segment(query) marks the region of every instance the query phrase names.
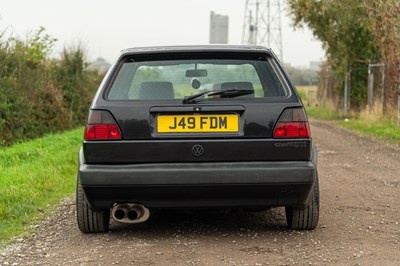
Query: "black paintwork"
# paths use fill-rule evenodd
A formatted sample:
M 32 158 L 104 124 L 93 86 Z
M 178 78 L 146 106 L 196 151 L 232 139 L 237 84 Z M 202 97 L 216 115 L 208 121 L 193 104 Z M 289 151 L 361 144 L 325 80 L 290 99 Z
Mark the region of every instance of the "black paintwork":
M 244 208 L 249 207 L 265 207 L 288 206 L 302 206 L 309 201 L 309 196 L 313 186 L 312 184 L 288 184 L 274 185 L 268 184 L 246 185 L 213 185 L 191 186 L 131 186 L 109 187 L 88 187 L 85 191 L 91 205 L 98 209 L 107 209 L 112 207 L 113 203 L 118 202 L 139 202 L 149 208 L 182 208 L 205 207 L 240 207 Z
M 309 161 L 310 157 L 311 143 L 309 139 L 287 140 L 259 139 L 238 139 L 232 136 L 232 139 L 227 138 L 223 139 L 167 139 L 150 141 L 146 140 L 134 141 L 109 141 L 85 142 L 84 145 L 85 162 L 89 164 L 116 164 L 139 163 L 172 162 L 229 162 L 252 161 Z M 192 147 L 197 144 L 204 146 L 204 152 L 201 157 L 197 157 L 192 154 Z M 297 143 L 296 147 L 292 147 L 286 143 Z
M 287 205 L 304 206 L 312 188 L 315 175 L 298 177 L 298 182 L 292 181 L 272 186 L 265 184 L 259 187 L 254 185 L 239 187 L 227 184 L 220 188 L 205 186 L 170 186 L 166 177 L 164 186 L 135 186 L 121 187 L 117 182 L 110 184 L 113 174 L 111 169 L 103 170 L 100 165 L 119 165 L 187 163 L 208 162 L 214 163 L 231 162 L 279 162 L 312 161 L 312 143 L 310 138 L 291 140 L 273 139 L 273 130 L 282 112 L 287 108 L 302 107 L 302 103 L 276 58 L 270 50 L 260 47 L 226 46 L 192 46 L 190 47 L 175 47 L 141 48 L 125 50 L 106 76 L 96 95 L 91 106 L 92 110 L 108 110 L 116 120 L 122 132 L 123 140 L 103 141 L 84 141 L 80 164 L 80 173 L 83 173 L 85 165 L 99 166 L 98 175 L 102 175 L 100 183 L 86 183 L 82 180 L 84 190 L 93 207 L 98 208 L 108 207 L 113 202 L 146 202 L 154 207 L 167 207 L 192 205 L 215 206 L 221 205 L 234 206 L 278 206 Z M 196 58 L 202 58 L 206 56 L 216 58 L 257 58 L 261 57 L 272 58 L 276 72 L 288 92 L 286 97 L 244 99 L 232 98 L 202 101 L 186 104 L 179 99 L 150 101 L 132 100 L 106 100 L 107 92 L 123 60 L 130 57 L 137 60 Z M 214 114 L 237 113 L 239 117 L 239 133 L 180 134 L 157 134 L 155 124 L 157 114 L 196 114 Z M 197 144 L 204 146 L 204 155 L 197 157 L 192 154 L 192 147 Z M 264 169 L 265 177 L 275 169 L 272 164 L 271 169 Z M 286 175 L 296 175 L 295 171 L 287 171 Z M 90 178 L 96 177 L 96 171 L 90 173 Z M 316 159 L 312 165 L 316 168 Z M 110 180 L 106 180 L 108 172 Z M 157 202 L 157 194 L 161 196 Z M 188 191 L 193 198 L 188 197 Z M 157 167 L 152 170 L 156 173 Z M 133 177 L 136 172 L 132 170 Z M 175 197 L 168 198 L 171 194 Z

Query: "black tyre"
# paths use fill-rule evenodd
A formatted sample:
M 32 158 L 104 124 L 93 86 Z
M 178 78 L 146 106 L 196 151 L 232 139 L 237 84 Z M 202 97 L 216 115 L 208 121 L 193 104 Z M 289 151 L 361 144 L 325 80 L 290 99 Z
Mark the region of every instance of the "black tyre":
M 107 232 L 109 227 L 110 215 L 110 210 L 94 211 L 90 208 L 83 191 L 78 177 L 76 195 L 76 201 L 77 221 L 79 229 L 84 233 L 98 233 Z
M 319 212 L 320 202 L 319 187 L 318 174 L 314 184 L 314 187 L 312 195 L 312 199 L 309 204 L 305 209 L 301 209 L 290 207 L 285 208 L 286 212 L 286 216 L 288 227 L 295 230 L 311 230 L 315 229 L 318 223 L 319 219 Z

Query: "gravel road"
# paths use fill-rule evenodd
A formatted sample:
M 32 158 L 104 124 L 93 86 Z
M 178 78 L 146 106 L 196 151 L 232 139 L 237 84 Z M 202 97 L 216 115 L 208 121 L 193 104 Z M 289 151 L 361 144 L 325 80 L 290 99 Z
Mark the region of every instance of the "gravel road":
M 400 147 L 375 141 L 336 127 L 326 122 L 312 121 L 311 126 L 312 133 L 319 152 L 319 172 L 321 191 L 321 210 L 320 223 L 315 231 L 293 231 L 286 229 L 283 207 L 259 213 L 237 212 L 233 213 L 203 212 L 163 212 L 155 213 L 148 222 L 137 225 L 124 225 L 113 222 L 109 234 L 83 235 L 77 228 L 75 220 L 75 209 L 72 198 L 63 201 L 54 215 L 39 224 L 34 235 L 25 239 L 18 239 L 15 244 L 0 250 L 0 265 L 321 265 L 325 264 L 338 265 L 400 265 Z

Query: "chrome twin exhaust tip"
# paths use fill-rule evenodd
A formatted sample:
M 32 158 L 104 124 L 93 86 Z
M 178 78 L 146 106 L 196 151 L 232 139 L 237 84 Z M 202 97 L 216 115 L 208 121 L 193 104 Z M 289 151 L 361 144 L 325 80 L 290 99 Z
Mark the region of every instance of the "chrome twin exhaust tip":
M 150 210 L 145 207 L 141 204 L 131 203 L 124 203 L 122 204 L 116 204 L 112 209 L 112 215 L 114 219 L 120 222 L 127 223 L 137 223 L 144 222 L 148 219 L 150 215 Z

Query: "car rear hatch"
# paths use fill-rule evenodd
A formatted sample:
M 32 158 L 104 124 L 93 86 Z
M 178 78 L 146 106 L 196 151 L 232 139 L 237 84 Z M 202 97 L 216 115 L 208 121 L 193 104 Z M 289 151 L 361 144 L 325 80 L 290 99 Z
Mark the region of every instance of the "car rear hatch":
M 182 72 L 183 64 L 176 63 L 177 55 L 154 55 L 150 58 L 133 55 L 121 59 L 103 85 L 92 105 L 91 112 L 107 114 L 114 121 L 106 123 L 115 124 L 119 130 L 119 138 L 86 139 L 83 145 L 86 164 L 135 164 L 140 163 L 207 162 L 268 161 L 309 161 L 311 154 L 311 140 L 309 135 L 296 135 L 280 136 L 275 134 L 277 125 L 282 121 L 291 127 L 293 126 L 292 120 L 298 119 L 292 110 L 298 110 L 304 114 L 299 123 L 307 122 L 303 108 L 296 94 L 287 82 L 283 72 L 269 54 L 261 53 L 250 55 L 242 53 L 214 54 L 198 52 L 200 53 L 180 54 L 180 60 L 210 60 L 208 61 L 196 61 L 194 69 L 186 69 L 186 76 L 177 78 L 168 72 L 162 74 L 162 81 L 168 77 L 168 81 L 147 82 L 142 76 L 136 92 L 128 92 L 125 88 L 135 89 L 134 81 L 127 79 L 130 85 L 120 85 L 122 77 L 133 71 L 138 75 L 140 67 L 144 65 L 146 71 L 155 65 L 160 69 L 178 65 L 176 69 Z M 241 68 L 244 72 L 249 70 L 243 68 L 257 60 L 269 63 L 270 70 L 275 76 L 268 81 L 262 81 L 264 73 L 254 64 L 260 84 L 253 80 L 250 74 L 219 78 L 217 73 L 214 77 L 211 71 L 220 68 L 232 70 L 236 67 Z M 179 83 L 189 82 L 194 89 L 197 81 L 205 83 L 211 80 L 213 88 L 219 85 L 219 91 L 227 89 L 231 90 L 228 97 L 224 94 L 208 98 L 199 97 L 185 103 L 184 97 L 198 93 L 201 89 L 192 91 Z M 253 95 L 232 95 L 236 89 L 230 86 L 248 87 L 250 82 Z M 265 88 L 273 82 L 279 82 L 282 91 L 275 95 L 268 95 Z M 124 73 L 123 62 L 144 62 Z M 226 66 L 225 57 L 236 60 L 229 63 L 234 67 Z M 198 67 L 203 66 L 209 67 L 200 71 Z M 122 89 L 113 92 L 115 86 Z M 88 125 L 101 122 L 94 122 L 89 120 Z M 208 71 L 208 77 L 201 76 Z M 286 115 L 290 110 L 291 118 Z M 155 61 L 164 63 L 146 63 Z M 237 60 L 247 60 L 242 63 Z M 256 91 L 260 87 L 261 92 Z

